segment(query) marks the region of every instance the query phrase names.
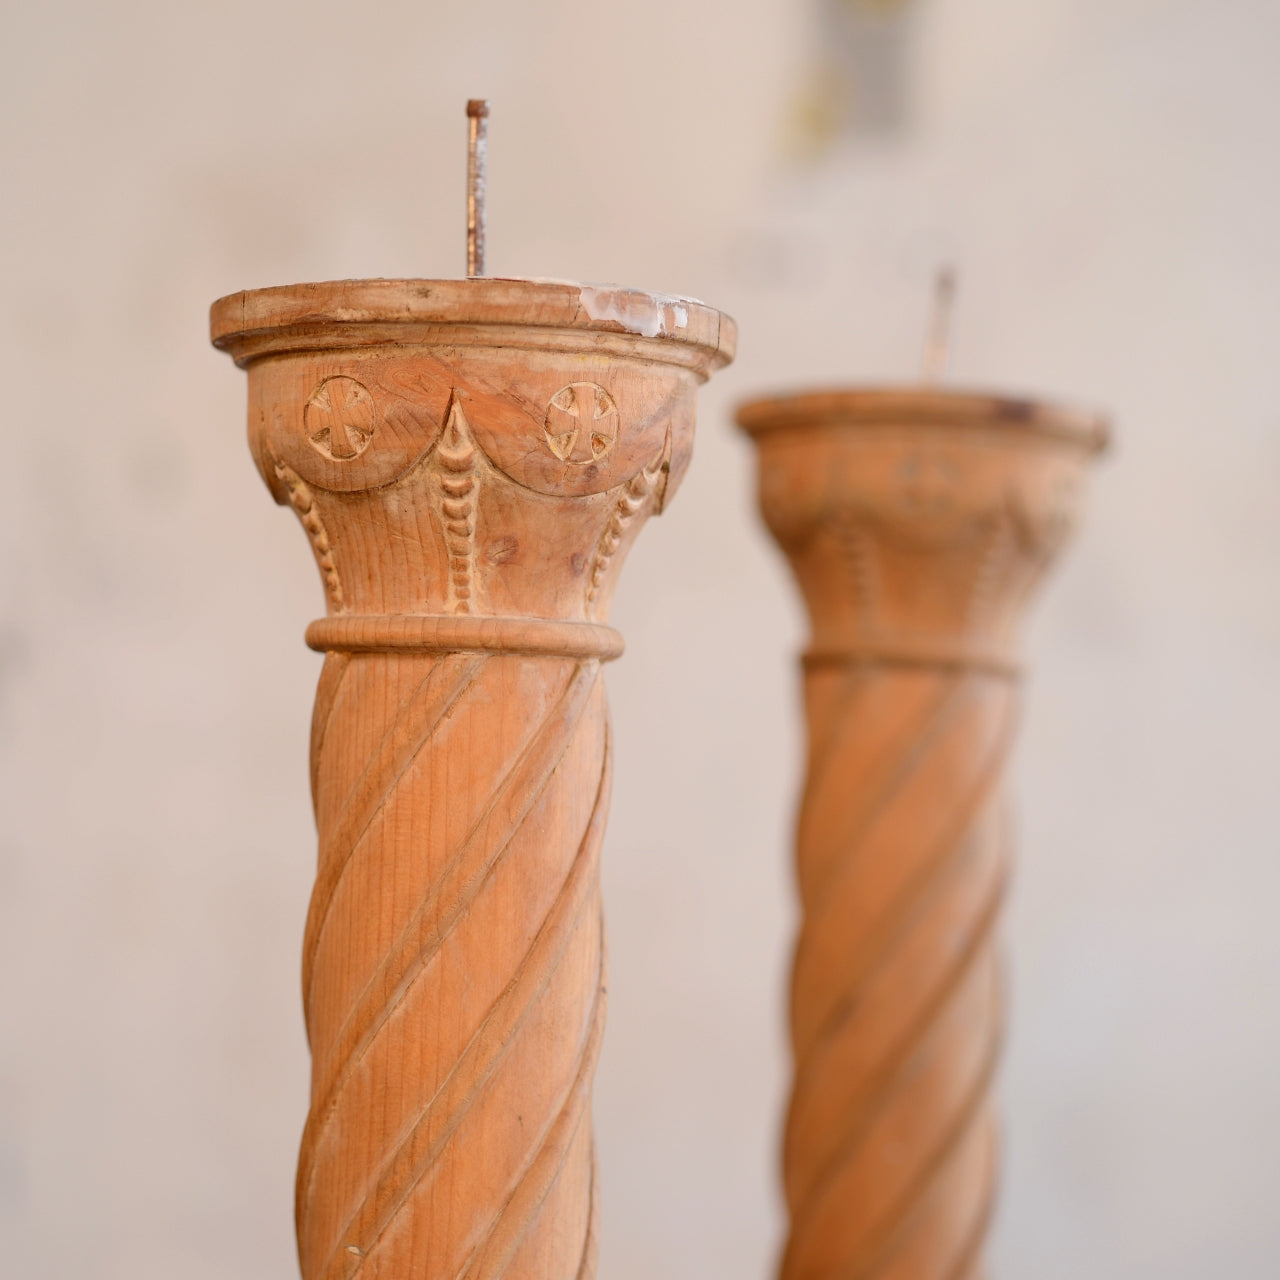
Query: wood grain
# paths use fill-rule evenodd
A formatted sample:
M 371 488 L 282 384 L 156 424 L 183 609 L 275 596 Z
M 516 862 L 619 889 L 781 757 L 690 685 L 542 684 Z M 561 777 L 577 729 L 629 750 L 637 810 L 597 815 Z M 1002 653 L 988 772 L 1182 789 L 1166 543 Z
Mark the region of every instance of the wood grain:
M 1001 980 L 994 937 L 1008 874 L 1009 840 L 1001 780 L 1017 716 L 1017 632 L 1028 597 L 1070 533 L 1086 464 L 1106 438 L 1098 418 L 1025 402 L 924 391 L 819 392 L 743 405 L 738 420 L 758 444 L 761 511 L 789 560 L 808 607 L 813 636 L 803 662 L 809 753 L 797 838 L 797 866 L 803 918 L 793 965 L 791 1011 L 794 1076 L 782 1161 L 791 1228 L 781 1267 L 782 1280 L 968 1280 L 979 1275 L 995 1185 L 996 1151 L 990 1093 L 1002 1028 Z
M 248 370 L 250 447 L 272 494 L 299 515 L 321 573 L 328 613 L 308 629 L 308 643 L 326 654 L 313 716 L 311 766 L 320 855 L 303 944 L 303 996 L 313 1060 L 311 1106 L 300 1150 L 296 1202 L 300 1263 L 305 1280 L 594 1276 L 597 1229 L 589 1092 L 602 1032 L 606 982 L 598 864 L 609 799 L 611 750 L 601 667 L 623 648 L 606 618 L 623 559 L 644 521 L 667 504 L 690 461 L 695 386 L 733 356 L 733 322 L 698 303 L 629 291 L 521 281 L 345 281 L 236 295 L 213 304 L 213 340 Z

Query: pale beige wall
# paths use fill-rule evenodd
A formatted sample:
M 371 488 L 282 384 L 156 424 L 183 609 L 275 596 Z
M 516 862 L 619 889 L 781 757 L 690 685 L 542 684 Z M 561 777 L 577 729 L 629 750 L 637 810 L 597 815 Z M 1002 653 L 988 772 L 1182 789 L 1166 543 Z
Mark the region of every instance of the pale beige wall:
M 300 641 L 322 598 L 302 535 L 262 490 L 242 441 L 243 377 L 205 342 L 208 301 L 238 287 L 369 274 L 456 274 L 461 260 L 463 98 L 492 96 L 491 267 L 498 272 L 606 280 L 702 295 L 740 319 L 741 361 L 704 395 L 698 455 L 680 500 L 639 542 L 615 610 L 630 650 L 611 675 L 619 764 L 606 860 L 614 978 L 597 1108 L 606 1200 L 602 1274 L 612 1280 L 766 1277 L 781 1229 L 773 1168 L 786 1068 L 781 1015 L 793 904 L 785 858 L 800 746 L 790 654 L 802 640 L 796 599 L 753 517 L 751 458 L 728 424 L 733 400 L 777 383 L 913 376 L 932 266 L 952 254 L 962 270 L 956 379 L 1101 403 L 1116 411 L 1121 439 L 1028 639 L 1034 679 L 1016 770 L 1023 862 L 1012 905 L 1015 1017 L 1004 1075 L 1009 1178 L 996 1235 L 996 1276 L 1042 1280 L 1264 1279 L 1280 1271 L 1280 931 L 1280 815 L 1274 730 L 1280 714 L 1280 9 L 1270 0 L 921 0 L 914 130 L 896 143 L 848 142 L 812 169 L 787 167 L 777 140 L 806 57 L 807 5 L 788 0 L 356 5 L 244 0 L 223 5 L 11 3 L 4 14 L 0 539 L 0 1273 L 102 1280 L 272 1280 L 293 1274 L 290 1185 L 307 1072 L 295 974 L 313 853 L 304 756 L 316 660 Z

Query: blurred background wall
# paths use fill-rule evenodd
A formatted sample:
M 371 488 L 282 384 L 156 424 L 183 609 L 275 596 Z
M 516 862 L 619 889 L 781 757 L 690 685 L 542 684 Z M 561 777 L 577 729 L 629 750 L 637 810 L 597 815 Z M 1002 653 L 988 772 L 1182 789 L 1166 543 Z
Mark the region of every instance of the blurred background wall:
M 670 513 L 647 529 L 625 574 L 615 615 L 630 648 L 610 674 L 619 766 L 605 855 L 612 952 L 611 1013 L 596 1105 L 606 1201 L 601 1275 L 611 1280 L 764 1279 L 783 1227 L 774 1167 L 787 1072 L 783 996 L 794 907 L 788 860 L 801 745 L 794 652 L 804 640 L 798 599 L 755 517 L 751 455 L 729 424 L 734 401 L 778 385 L 916 376 L 934 267 L 959 266 L 954 381 L 1110 407 L 1120 442 L 1097 474 L 1085 523 L 1034 615 L 1028 711 L 1013 773 L 1022 844 L 1009 925 L 1015 1014 L 1002 1078 L 1008 1173 L 993 1253 L 997 1278 L 1160 1280 L 1280 1274 L 1280 930 L 1280 818 L 1275 739 L 1280 700 L 1280 8 L 1270 0 L 914 0 L 877 17 L 850 0 L 692 0 L 433 3 L 8 3 L 4 12 L 0 540 L 0 1271 L 17 1276 L 272 1280 L 294 1274 L 291 1177 L 308 1084 L 296 972 L 314 853 L 305 761 L 317 659 L 301 642 L 323 599 L 303 535 L 267 498 L 243 443 L 244 377 L 206 344 L 208 302 L 240 287 L 365 275 L 458 275 L 463 262 L 464 98 L 491 96 L 490 269 L 609 282 L 701 295 L 741 322 L 740 362 L 705 391 L 696 464 Z

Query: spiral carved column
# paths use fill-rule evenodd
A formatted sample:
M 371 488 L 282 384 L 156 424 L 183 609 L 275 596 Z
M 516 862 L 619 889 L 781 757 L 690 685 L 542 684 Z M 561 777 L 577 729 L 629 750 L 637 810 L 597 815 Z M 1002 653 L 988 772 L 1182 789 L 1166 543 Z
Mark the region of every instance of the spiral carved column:
M 297 1228 L 304 1280 L 496 1280 L 500 1277 L 592 1278 L 597 1224 L 589 1093 L 602 1032 L 605 983 L 598 859 L 609 799 L 610 743 L 600 665 L 622 651 L 606 614 L 624 555 L 647 516 L 663 510 L 690 459 L 695 385 L 732 356 L 733 324 L 705 306 L 629 292 L 507 281 L 376 281 L 271 289 L 225 299 L 213 306 L 213 339 L 249 371 L 251 448 L 270 489 L 299 515 L 321 570 L 329 611 L 308 629 L 308 644 L 326 654 L 316 699 L 310 756 L 320 855 L 303 945 L 303 997 L 313 1058 L 311 1104 L 298 1161 Z
M 782 1159 L 791 1230 L 781 1266 L 782 1280 L 972 1280 L 980 1275 L 997 1169 L 990 1091 L 1001 1039 L 1002 1003 L 995 933 L 1008 871 L 1009 847 L 1001 778 L 1018 711 L 1016 632 L 1025 602 L 1067 537 L 1084 468 L 1105 437 L 1097 419 L 1019 402 L 905 391 L 807 395 L 744 405 L 738 419 L 758 445 L 760 500 L 765 520 L 791 562 L 811 615 L 812 641 L 803 663 L 810 754 L 796 842 L 802 925 L 793 967 L 791 1021 L 795 1073 Z

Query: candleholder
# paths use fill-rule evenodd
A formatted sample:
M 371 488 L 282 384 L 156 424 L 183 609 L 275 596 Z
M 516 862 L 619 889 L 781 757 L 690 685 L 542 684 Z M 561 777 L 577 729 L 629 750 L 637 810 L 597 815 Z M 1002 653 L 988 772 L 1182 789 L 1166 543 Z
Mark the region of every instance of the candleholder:
M 328 612 L 307 629 L 307 644 L 325 654 L 312 723 L 310 764 L 320 859 L 304 937 L 303 994 L 312 1059 L 311 1106 L 301 1146 L 296 1197 L 299 1254 L 304 1280 L 594 1276 L 597 1221 L 589 1095 L 603 1024 L 605 985 L 598 861 L 608 805 L 611 755 L 601 664 L 622 653 L 622 637 L 606 623 L 621 565 L 642 524 L 669 503 L 691 458 L 696 386 L 734 355 L 734 322 L 698 302 L 627 290 L 501 279 L 377 280 L 291 286 L 236 294 L 212 305 L 212 340 L 248 371 L 250 449 L 273 497 L 298 513 L 320 569 Z
M 760 505 L 767 525 L 789 559 L 807 606 L 813 635 L 803 663 L 809 758 L 796 839 L 802 918 L 790 994 L 794 1079 L 782 1157 L 791 1231 L 780 1269 L 783 1280 L 964 1280 L 979 1275 L 997 1168 L 990 1091 L 1000 1041 L 1001 995 L 994 935 L 1009 865 L 1002 774 L 1016 719 L 1019 665 L 1015 637 L 1027 599 L 1069 536 L 1085 470 L 1107 435 L 1096 416 L 1014 400 L 922 390 L 862 390 L 766 399 L 741 406 L 737 420 L 758 446 Z

